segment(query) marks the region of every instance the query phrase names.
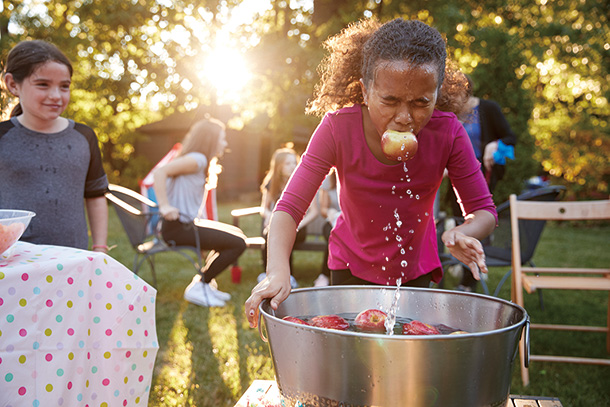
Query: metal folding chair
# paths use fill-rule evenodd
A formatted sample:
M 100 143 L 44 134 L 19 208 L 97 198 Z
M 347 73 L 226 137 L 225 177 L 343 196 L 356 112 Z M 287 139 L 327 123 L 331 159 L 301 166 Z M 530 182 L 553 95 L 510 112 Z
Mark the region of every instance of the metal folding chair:
M 497 206 L 498 220 L 498 226 L 490 237 L 482 242 L 486 258 L 487 267 L 508 267 L 512 266 L 511 251 L 512 246 L 510 217 L 511 211 L 509 200 Z M 527 264 L 534 267 L 532 258 L 545 225 L 545 220 L 520 220 L 521 241 L 521 264 Z M 520 201 L 558 201 L 565 190 L 565 186 L 549 186 L 521 193 L 516 199 Z M 440 254 L 443 269 L 456 264 L 462 264 L 465 268 L 464 272 L 470 272 L 469 268 L 447 253 Z M 493 295 L 497 297 L 503 285 L 511 276 L 511 269 L 502 278 L 495 289 Z M 485 281 L 480 280 L 485 294 L 490 295 L 489 289 Z M 542 294 L 539 294 L 541 307 L 543 307 Z
M 159 253 L 168 252 L 178 253 L 187 259 L 199 273 L 202 263 L 199 236 L 193 224 L 193 232 L 195 236 L 196 246 L 179 246 L 172 242 L 166 242 L 161 236 L 157 228 L 158 214 L 158 207 L 156 203 L 140 194 L 122 186 L 110 184 L 106 197 L 113 205 L 121 223 L 135 252 L 133 267 L 132 271 L 137 274 L 143 262 L 147 260 L 150 266 L 153 280 L 153 286 L 157 286 L 157 281 L 154 260 L 154 256 Z

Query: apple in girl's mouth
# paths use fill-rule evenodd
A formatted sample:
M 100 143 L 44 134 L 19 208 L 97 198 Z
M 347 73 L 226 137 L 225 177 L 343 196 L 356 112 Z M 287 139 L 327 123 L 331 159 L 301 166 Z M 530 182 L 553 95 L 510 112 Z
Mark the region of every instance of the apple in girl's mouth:
M 354 323 L 357 328 L 363 331 L 374 332 L 385 332 L 385 321 L 387 317 L 386 313 L 378 309 L 368 309 L 359 313 L 356 317 Z
M 386 130 L 381 137 L 381 145 L 383 153 L 389 160 L 398 161 L 406 161 L 413 158 L 417 152 L 418 148 L 418 143 L 417 139 L 413 133 L 408 131 L 406 132 L 400 132 L 392 130 Z

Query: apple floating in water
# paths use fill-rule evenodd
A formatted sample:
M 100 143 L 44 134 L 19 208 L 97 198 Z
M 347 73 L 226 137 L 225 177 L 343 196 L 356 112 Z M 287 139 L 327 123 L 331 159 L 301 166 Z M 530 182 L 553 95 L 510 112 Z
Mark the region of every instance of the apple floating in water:
M 416 136 L 411 132 L 400 132 L 392 130 L 386 130 L 381 137 L 381 145 L 383 153 L 389 160 L 398 161 L 406 161 L 413 158 L 417 152 L 418 148 L 418 142 Z
M 386 330 L 385 325 L 385 321 L 387 317 L 386 313 L 378 309 L 368 309 L 361 312 L 357 315 L 355 319 L 354 324 L 357 328 L 363 331 L 374 332 L 383 332 Z

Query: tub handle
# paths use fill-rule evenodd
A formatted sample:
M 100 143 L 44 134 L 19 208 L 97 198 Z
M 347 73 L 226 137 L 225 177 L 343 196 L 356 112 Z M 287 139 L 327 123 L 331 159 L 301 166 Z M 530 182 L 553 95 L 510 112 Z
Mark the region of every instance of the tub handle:
M 258 320 L 258 325 L 259 335 L 264 342 L 268 343 L 268 338 L 263 334 L 262 323 L 263 322 L 262 315 L 262 310 L 263 306 L 259 307 Z M 264 301 L 268 303 L 269 301 L 268 299 L 264 300 Z
M 530 320 L 529 315 L 526 320 L 524 331 L 524 335 L 525 357 L 524 364 L 527 369 L 529 367 L 530 355 Z

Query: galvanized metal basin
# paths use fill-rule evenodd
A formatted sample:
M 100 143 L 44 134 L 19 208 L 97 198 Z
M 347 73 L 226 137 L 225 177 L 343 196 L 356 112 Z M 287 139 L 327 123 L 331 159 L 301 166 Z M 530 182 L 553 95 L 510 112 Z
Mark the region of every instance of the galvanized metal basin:
M 527 313 L 522 307 L 498 298 L 469 293 L 421 288 L 401 288 L 397 315 L 433 324 L 443 324 L 470 332 L 462 335 L 405 336 L 339 331 L 302 325 L 282 320 L 284 316 L 307 316 L 354 313 L 370 308 L 389 308 L 397 288 L 371 286 L 335 286 L 294 290 L 274 313 L 267 300 L 260 305 L 259 328 L 261 337 L 269 343 L 279 389 L 287 406 L 353 406 L 419 407 L 423 406 L 462 407 L 506 406 L 509 398 L 511 375 L 522 330 L 528 332 L 529 324 Z

